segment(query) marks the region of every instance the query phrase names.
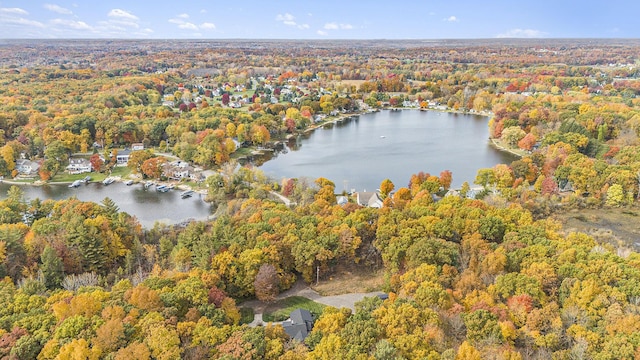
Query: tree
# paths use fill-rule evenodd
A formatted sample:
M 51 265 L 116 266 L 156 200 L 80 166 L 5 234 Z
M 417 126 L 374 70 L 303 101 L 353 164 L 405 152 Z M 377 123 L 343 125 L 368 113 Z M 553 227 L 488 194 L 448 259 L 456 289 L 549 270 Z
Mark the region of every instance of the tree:
M 456 355 L 455 360 L 481 360 L 482 358 L 481 353 L 465 340 L 460 346 Z
M 484 339 L 499 340 L 501 339 L 501 332 L 496 315 L 486 310 L 482 309 L 463 315 L 464 322 L 467 329 L 467 339 L 474 341 L 479 341 Z
M 617 207 L 622 205 L 625 203 L 626 199 L 624 195 L 624 191 L 621 185 L 617 184 L 614 184 L 607 189 L 606 204 L 609 206 Z
M 168 161 L 163 157 L 153 157 L 143 162 L 141 169 L 143 174 L 149 178 L 159 179 L 162 174 L 163 169 L 163 165 Z
M 104 161 L 99 154 L 96 153 L 91 156 L 89 161 L 90 161 L 93 171 L 98 172 L 102 171 L 102 166 L 104 165 Z
M 144 360 L 148 360 L 152 357 L 148 347 L 144 344 L 136 341 L 132 343 L 128 346 L 124 348 L 118 350 L 115 356 L 115 360 L 127 360 L 131 359 Z
M 470 190 L 470 186 L 469 186 L 468 182 L 465 181 L 462 185 L 460 192 L 460 195 L 464 198 L 466 198 Z
M 502 132 L 501 140 L 502 138 L 508 145 L 512 147 L 516 147 L 519 141 L 525 137 L 526 133 L 518 126 L 512 126 L 504 129 Z
M 531 150 L 535 144 L 537 140 L 535 136 L 531 133 L 527 133 L 522 139 L 518 141 L 518 147 L 525 150 Z
M 64 270 L 62 260 L 58 256 L 55 251 L 52 247 L 47 245 L 43 251 L 41 255 L 41 261 L 42 263 L 40 267 L 44 277 L 45 285 L 48 289 L 54 289 L 59 288 L 62 283 L 64 276 Z
M 497 180 L 495 174 L 494 169 L 484 168 L 478 170 L 476 177 L 474 181 L 475 184 L 480 185 L 486 188 L 490 186 L 495 186 Z
M 228 93 L 226 91 L 222 96 L 222 97 L 221 101 L 223 105 L 227 106 L 230 102 L 230 97 Z
M 134 151 L 130 153 L 129 159 L 126 165 L 131 169 L 134 174 L 142 172 L 142 166 L 145 161 L 153 157 L 153 153 L 149 150 L 143 150 L 139 151 Z
M 15 153 L 13 148 L 9 145 L 4 145 L 0 150 L 0 154 L 6 165 L 6 168 L 9 173 L 13 170 L 15 169 Z
M 451 171 L 447 170 L 445 170 L 440 173 L 440 177 L 439 178 L 440 184 L 445 190 L 449 190 L 452 180 L 452 175 Z
M 54 177 L 58 172 L 58 171 L 64 168 L 64 164 L 67 160 L 67 150 L 61 141 L 56 140 L 46 146 L 44 153 L 45 157 L 44 168 L 50 172 Z
M 275 300 L 279 290 L 279 283 L 280 283 L 277 271 L 274 265 L 268 264 L 262 264 L 259 269 L 254 283 L 255 293 L 257 298 L 262 301 L 271 301 Z
M 389 194 L 393 191 L 395 186 L 392 181 L 388 179 L 384 179 L 380 185 L 380 195 L 383 200 L 386 199 Z
M 506 229 L 506 227 L 502 218 L 493 216 L 487 216 L 480 219 L 480 226 L 478 231 L 483 237 L 485 239 L 492 242 L 502 242 Z

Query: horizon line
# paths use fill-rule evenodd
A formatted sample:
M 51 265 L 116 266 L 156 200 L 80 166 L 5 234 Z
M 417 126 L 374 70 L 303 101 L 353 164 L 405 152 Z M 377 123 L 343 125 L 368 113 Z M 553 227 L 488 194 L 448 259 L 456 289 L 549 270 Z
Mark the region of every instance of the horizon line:
M 308 38 L 310 39 L 302 38 L 116 38 L 101 37 L 91 38 L 0 38 L 0 41 L 13 41 L 36 40 L 50 41 L 87 40 L 91 41 L 100 40 L 125 40 L 148 41 L 185 40 L 194 41 L 198 40 L 203 41 L 235 41 L 239 40 L 262 41 L 443 41 L 472 40 L 526 40 L 530 41 L 541 40 L 640 40 L 640 37 L 538 37 L 534 38 L 520 37 L 499 37 L 477 38 Z

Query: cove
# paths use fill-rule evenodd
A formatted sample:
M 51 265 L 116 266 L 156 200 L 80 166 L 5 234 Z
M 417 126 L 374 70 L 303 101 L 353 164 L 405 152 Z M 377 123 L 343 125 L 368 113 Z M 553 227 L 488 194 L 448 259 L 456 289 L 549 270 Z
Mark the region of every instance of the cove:
M 285 145 L 284 149 L 254 160 L 254 164 L 268 175 L 277 179 L 307 177 L 313 179 L 324 177 L 335 183 L 337 192 L 354 190 L 359 191 L 372 191 L 378 188 L 382 180 L 389 178 L 397 188 L 407 186 L 411 176 L 421 171 L 438 176 L 442 170 L 450 170 L 453 174 L 452 187 L 460 187 L 465 180 L 472 185 L 478 169 L 492 167 L 500 163 L 509 163 L 517 159 L 515 155 L 501 151 L 490 145 L 487 116 L 431 111 L 407 110 L 398 111 L 384 110 L 345 119 L 341 122 L 334 123 L 297 137 Z
M 210 205 L 203 200 L 204 196 L 197 193 L 190 198 L 182 199 L 180 195 L 181 191 L 175 189 L 165 193 L 158 193 L 154 187 L 145 190 L 142 184 L 127 186 L 119 182 L 106 186 L 98 182 L 82 185 L 77 188 L 70 188 L 66 185 L 45 185 L 41 186 L 23 185 L 19 186 L 24 193 L 25 200 L 29 201 L 38 198 L 43 201 L 47 199 L 60 200 L 70 198 L 75 196 L 78 200 L 99 203 L 106 197 L 111 198 L 121 210 L 137 218 L 141 225 L 148 229 L 152 228 L 156 221 L 166 224 L 176 224 L 190 219 L 203 220 L 209 216 L 212 210 Z M 0 186 L 0 198 L 7 198 L 7 192 L 11 185 L 2 182 Z

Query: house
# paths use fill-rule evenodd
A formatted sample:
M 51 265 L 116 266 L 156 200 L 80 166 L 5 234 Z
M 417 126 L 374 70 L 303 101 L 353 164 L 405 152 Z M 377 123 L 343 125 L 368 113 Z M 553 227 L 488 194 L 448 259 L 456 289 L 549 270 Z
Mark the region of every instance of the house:
M 76 174 L 87 173 L 92 171 L 92 167 L 90 161 L 84 158 L 69 158 L 69 165 L 65 169 L 71 174 Z
M 381 208 L 383 204 L 382 200 L 377 192 L 357 192 L 356 195 L 356 199 L 358 204 L 365 207 Z
M 205 177 L 202 171 L 197 169 L 193 169 L 195 170 L 189 174 L 189 179 L 196 182 L 201 182 L 205 180 Z
M 37 173 L 40 166 L 40 164 L 36 162 L 31 161 L 27 159 L 17 159 L 16 162 L 16 169 L 19 173 L 20 175 L 29 176 L 33 176 Z
M 297 340 L 301 342 L 306 338 L 313 327 L 314 322 L 312 314 L 308 310 L 302 309 L 296 309 L 290 313 L 290 319 L 281 323 L 286 333 L 293 339 Z
M 122 166 L 126 166 L 128 162 L 131 151 L 132 150 L 127 149 L 123 149 L 125 150 L 118 151 L 116 155 L 116 165 Z
M 190 178 L 190 174 L 194 173 L 194 168 L 184 161 L 178 160 L 165 165 L 163 172 L 166 177 L 173 180 L 181 180 L 186 178 Z
M 348 198 L 345 196 L 337 196 L 336 199 L 336 203 L 341 206 L 342 206 L 348 203 Z
M 144 150 L 144 144 L 142 143 L 133 143 L 131 146 L 131 150 L 133 151 L 137 151 Z

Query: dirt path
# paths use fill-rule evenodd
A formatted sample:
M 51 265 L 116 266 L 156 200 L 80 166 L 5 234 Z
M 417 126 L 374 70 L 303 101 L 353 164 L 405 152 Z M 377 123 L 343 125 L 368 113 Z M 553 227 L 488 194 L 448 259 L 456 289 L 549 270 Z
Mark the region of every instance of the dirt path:
M 370 297 L 385 294 L 380 291 L 365 293 L 353 293 L 330 296 L 322 296 L 300 280 L 295 283 L 293 287 L 278 295 L 276 300 L 279 300 L 294 296 L 300 296 L 325 305 L 340 308 L 345 307 L 355 311 L 355 303 L 360 301 L 365 297 Z M 239 306 L 252 308 L 254 312 L 254 320 L 249 324 L 250 328 L 264 324 L 262 317 L 263 312 L 269 304 L 258 300 L 251 300 L 239 304 Z

